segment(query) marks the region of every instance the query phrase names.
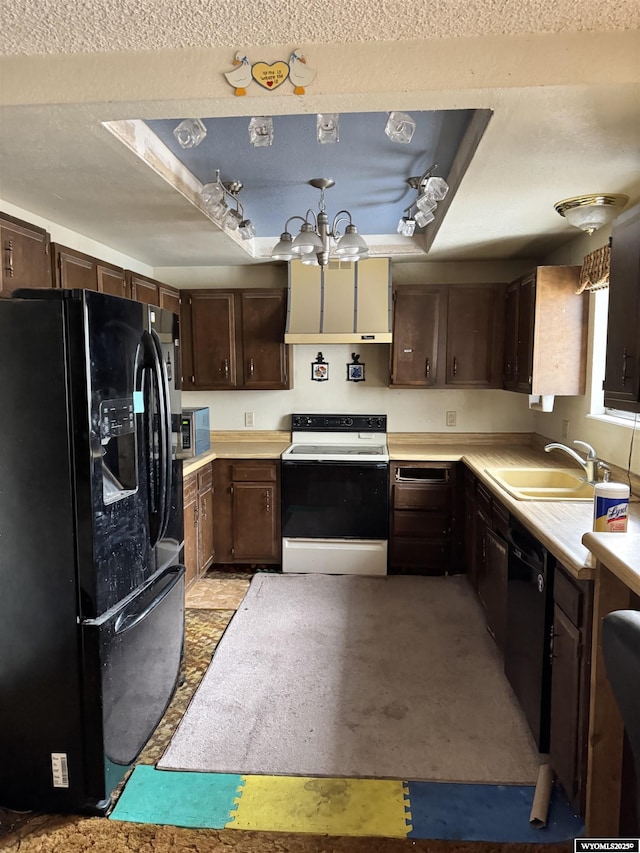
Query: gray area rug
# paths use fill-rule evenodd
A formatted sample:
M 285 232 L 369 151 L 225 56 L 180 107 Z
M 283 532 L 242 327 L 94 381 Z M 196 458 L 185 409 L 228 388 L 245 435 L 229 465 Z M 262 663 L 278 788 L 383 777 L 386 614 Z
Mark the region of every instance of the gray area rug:
M 526 723 L 503 672 L 502 661 L 485 628 L 482 610 L 465 577 L 383 577 L 257 574 L 217 648 L 211 663 L 158 768 L 246 774 L 370 777 L 416 780 L 535 784 L 540 759 Z

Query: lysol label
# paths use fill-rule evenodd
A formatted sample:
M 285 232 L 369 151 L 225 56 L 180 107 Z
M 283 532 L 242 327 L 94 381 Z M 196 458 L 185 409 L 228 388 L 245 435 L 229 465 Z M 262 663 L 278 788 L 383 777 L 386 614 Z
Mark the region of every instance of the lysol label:
M 628 506 L 628 501 L 624 500 L 621 501 L 619 497 L 613 498 L 601 497 L 597 496 L 595 499 L 595 515 L 594 530 L 598 532 L 625 532 L 627 528 Z

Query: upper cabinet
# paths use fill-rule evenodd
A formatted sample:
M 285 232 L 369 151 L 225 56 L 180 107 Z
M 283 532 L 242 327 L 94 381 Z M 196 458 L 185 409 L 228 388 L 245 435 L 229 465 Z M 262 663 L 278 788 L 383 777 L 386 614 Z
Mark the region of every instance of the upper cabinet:
M 580 266 L 541 266 L 507 286 L 505 306 L 506 321 L 503 378 L 503 387 L 507 390 L 539 395 L 578 395 L 585 393 L 586 357 L 588 313 L 587 294 L 576 294 L 579 284 Z
M 504 284 L 456 284 L 426 286 L 397 286 L 394 290 L 393 344 L 391 356 L 391 385 L 403 387 L 470 388 L 501 388 L 504 317 Z
M 0 213 L 0 237 L 2 248 L 2 265 L 0 273 L 0 297 L 8 297 L 15 290 L 21 287 L 51 287 L 52 282 L 51 277 L 50 242 L 49 235 L 44 229 Z
M 640 412 L 640 206 L 636 206 L 617 219 L 613 226 L 611 248 L 606 366 L 604 385 L 605 406 L 632 412 Z
M 125 279 L 125 271 L 121 268 L 81 252 L 56 244 L 52 244 L 53 281 L 55 287 L 68 289 L 72 288 L 87 289 L 130 298 L 130 289 Z
M 286 318 L 286 291 L 282 289 L 205 290 L 182 291 L 183 390 L 269 390 L 290 388 L 289 347 L 283 343 Z
M 126 270 L 125 275 L 132 299 L 151 305 L 155 305 L 170 311 L 176 315 L 180 315 L 180 291 L 141 274 Z

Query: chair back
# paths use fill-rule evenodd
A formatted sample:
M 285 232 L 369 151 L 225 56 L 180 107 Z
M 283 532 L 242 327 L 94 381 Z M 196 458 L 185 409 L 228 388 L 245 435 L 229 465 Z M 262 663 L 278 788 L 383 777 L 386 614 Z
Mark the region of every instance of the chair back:
M 640 821 L 640 611 L 630 610 L 619 610 L 609 614 L 603 619 L 602 643 L 607 675 L 623 719 L 634 757 L 636 773 L 637 803 L 637 816 Z

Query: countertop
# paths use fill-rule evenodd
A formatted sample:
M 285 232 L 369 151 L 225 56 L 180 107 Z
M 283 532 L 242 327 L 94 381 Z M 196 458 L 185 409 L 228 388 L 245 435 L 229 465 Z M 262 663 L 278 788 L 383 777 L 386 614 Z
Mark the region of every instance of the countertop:
M 526 525 L 539 540 L 565 567 L 576 579 L 595 579 L 596 556 L 609 567 L 611 563 L 624 572 L 630 572 L 635 583 L 640 583 L 640 503 L 631 502 L 627 534 L 591 534 L 593 507 L 592 501 L 521 501 L 513 498 L 485 473 L 485 468 L 514 466 L 547 467 L 571 467 L 570 460 L 562 455 L 545 453 L 531 444 L 531 435 L 506 433 L 498 435 L 441 438 L 441 434 L 427 436 L 418 434 L 387 435 L 391 461 L 462 461 L 518 520 Z M 185 477 L 217 458 L 278 459 L 290 442 L 290 434 L 284 431 L 212 433 L 211 451 L 184 462 L 183 471 Z

